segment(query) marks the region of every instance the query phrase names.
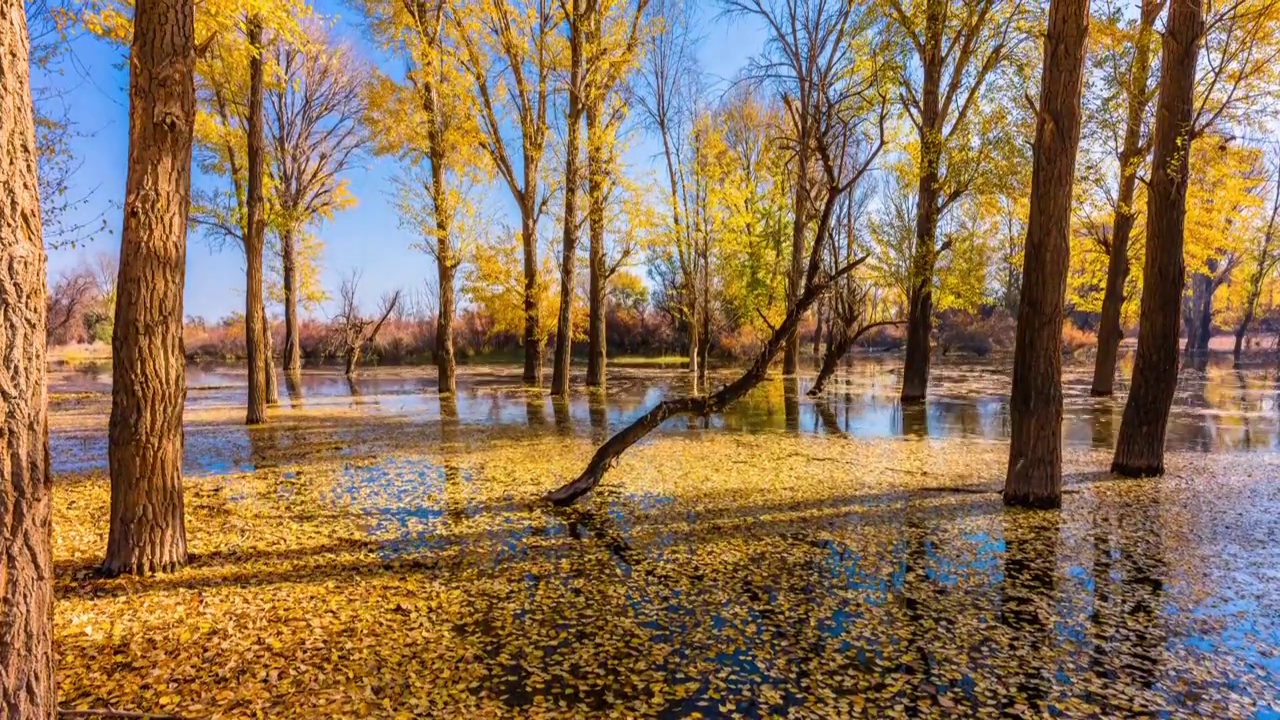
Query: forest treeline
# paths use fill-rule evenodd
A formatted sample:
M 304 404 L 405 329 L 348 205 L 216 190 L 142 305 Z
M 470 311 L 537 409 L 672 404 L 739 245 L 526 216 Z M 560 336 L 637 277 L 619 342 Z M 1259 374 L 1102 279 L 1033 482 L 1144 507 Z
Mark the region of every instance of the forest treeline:
M 301 309 L 336 291 L 330 310 L 350 373 L 415 291 L 390 288 L 376 307 L 359 307 L 356 272 L 335 289 L 318 285 L 324 223 L 356 201 L 347 178 L 355 165 L 376 154 L 400 163 L 396 213 L 433 260 L 433 347 L 441 394 L 455 391 L 456 320 L 464 307 L 482 309 L 495 331 L 518 337 L 525 385 L 570 393 L 573 338 L 586 337 L 586 387 L 607 384 L 608 303 L 646 274 L 651 306 L 669 317 L 695 379 L 703 377 L 714 336 L 752 327 L 749 361 L 737 379 L 662 401 L 601 445 L 580 476 L 547 496 L 564 505 L 591 491 L 622 453 L 672 416 L 714 414 L 752 390 L 780 360 L 783 374 L 799 370 L 801 327 L 818 326 L 824 371 L 869 330 L 900 326 L 904 341 L 901 402 L 925 401 L 938 317 L 1001 310 L 1016 320 L 1005 504 L 1046 509 L 1061 506 L 1062 344 L 1068 316 L 1095 315 L 1099 334 L 1093 394 L 1112 393 L 1121 328 L 1137 320 L 1138 343 L 1112 470 L 1129 477 L 1159 475 L 1184 333 L 1189 354 L 1202 353 L 1215 320 L 1233 312 L 1242 337 L 1271 300 L 1276 277 L 1277 166 L 1273 141 L 1280 32 L 1280 0 L 872 0 L 718 0 L 359 0 L 360 38 L 345 38 L 305 0 L 97 0 L 65 7 L 0 0 L 0 225 L 0 311 L 5 413 L 0 488 L 5 510 L 0 669 L 5 717 L 54 717 L 46 355 L 50 309 L 44 250 L 69 218 L 64 117 L 48 113 L 29 71 L 55 59 L 66 32 L 91 32 L 129 49 L 129 143 L 117 269 L 111 286 L 112 408 L 108 431 L 111 502 L 105 574 L 165 572 L 187 563 L 182 477 L 185 364 L 183 296 L 188 238 L 217 243 L 245 258 L 246 424 L 270 422 L 276 354 L 290 373 L 301 365 Z M 697 65 L 704 23 L 750 23 L 765 38 L 760 52 L 729 83 L 715 83 Z M 627 164 L 629 146 L 643 142 L 655 148 L 652 174 Z M 283 315 L 283 348 L 274 347 L 267 305 Z M 488 191 L 504 197 L 511 214 L 485 212 Z

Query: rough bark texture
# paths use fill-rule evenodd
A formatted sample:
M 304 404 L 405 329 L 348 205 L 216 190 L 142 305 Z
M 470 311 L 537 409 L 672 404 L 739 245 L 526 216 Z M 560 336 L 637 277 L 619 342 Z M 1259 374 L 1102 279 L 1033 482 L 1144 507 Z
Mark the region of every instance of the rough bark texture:
M 297 306 L 298 302 L 297 252 L 296 242 L 292 231 L 283 231 L 280 238 L 282 255 L 285 328 L 285 339 L 283 363 L 286 374 L 298 373 L 301 369 L 301 353 L 299 335 Z
M 265 225 L 263 183 L 265 167 L 263 114 L 264 86 L 262 54 L 262 29 L 260 18 L 250 18 L 247 31 L 251 54 L 249 63 L 250 85 L 247 130 L 247 180 L 246 193 L 247 225 L 244 243 L 246 259 L 246 357 L 248 370 L 246 424 L 251 425 L 259 424 L 266 421 L 267 390 L 265 339 L 265 318 L 263 312 L 263 259 L 265 240 Z
M 926 22 L 922 62 L 922 83 L 920 103 L 920 168 L 917 193 L 916 233 L 910 278 L 909 304 L 901 400 L 906 403 L 923 402 L 927 393 L 930 359 L 930 342 L 932 326 L 932 292 L 937 253 L 936 237 L 939 203 L 939 165 L 941 158 L 941 127 L 940 88 L 944 61 L 942 37 L 945 25 L 945 9 L 941 0 L 929 0 L 926 7 Z
M 109 439 L 111 486 L 110 530 L 104 569 L 108 574 L 162 572 L 187 562 L 181 474 L 183 445 L 182 415 L 185 398 L 185 374 L 182 332 L 186 237 L 190 194 L 192 139 L 195 116 L 193 3 L 181 0 L 141 0 L 135 5 L 133 45 L 131 49 L 129 151 L 113 342 L 113 384 Z
M 598 100 L 593 99 L 585 111 L 587 131 L 589 251 L 589 302 L 588 359 L 586 383 L 590 388 L 605 385 L 606 352 L 605 293 L 606 274 L 604 244 L 606 161 L 604 147 L 605 141 L 600 114 L 601 110 Z
M 1163 453 L 1168 417 L 1177 382 L 1179 354 L 1179 325 L 1184 276 L 1183 252 L 1189 145 L 1197 58 L 1204 29 L 1202 0 L 1177 0 L 1170 5 L 1162 49 L 1160 90 L 1153 136 L 1153 163 L 1148 192 L 1146 255 L 1140 311 L 1139 338 L 1131 388 L 1124 411 L 1111 471 L 1133 477 L 1163 474 Z
M 570 73 L 566 124 L 565 173 L 560 301 L 553 364 L 551 391 L 552 396 L 568 396 L 572 343 L 572 306 L 575 287 L 574 276 L 578 236 L 577 199 L 579 141 L 583 110 L 582 106 L 584 23 L 583 0 L 572 0 L 570 40 Z
M 0 520 L 0 679 L 0 716 L 11 718 L 52 720 L 56 715 L 55 664 L 52 638 L 53 574 L 51 551 L 51 502 L 46 411 L 46 276 L 36 164 L 36 152 L 28 66 L 29 46 L 24 5 L 16 0 L 0 0 L 0 199 L 0 344 Z
M 1089 18 L 1089 0 L 1052 0 L 1044 44 L 1042 80 L 1033 157 L 1033 172 L 1018 317 L 1010 408 L 1011 433 L 1009 462 L 1003 496 L 1006 505 L 1045 508 L 1060 507 L 1062 483 L 1061 452 L 1062 390 L 1061 385 L 1062 331 L 1067 272 L 1070 258 L 1069 244 L 1073 183 L 1081 123 L 1080 101 Z
M 1136 193 L 1138 165 L 1145 152 L 1142 135 L 1143 123 L 1150 100 L 1148 85 L 1151 68 L 1150 46 L 1156 20 L 1163 5 L 1162 0 L 1143 0 L 1139 29 L 1128 81 L 1128 106 L 1124 137 L 1119 159 L 1121 177 L 1113 219 L 1107 279 L 1101 313 L 1091 394 L 1097 398 L 1113 395 L 1119 345 L 1122 340 L 1121 313 L 1125 298 L 1125 284 L 1129 275 L 1129 246 L 1135 215 L 1133 204 Z

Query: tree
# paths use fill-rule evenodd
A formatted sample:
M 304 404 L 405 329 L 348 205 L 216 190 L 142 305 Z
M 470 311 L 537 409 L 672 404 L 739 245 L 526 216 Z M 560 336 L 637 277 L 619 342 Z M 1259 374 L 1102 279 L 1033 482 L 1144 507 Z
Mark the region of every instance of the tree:
M 128 167 L 112 350 L 113 364 L 112 409 L 108 432 L 111 485 L 110 529 L 104 571 L 109 574 L 169 571 L 187 563 L 182 489 L 183 411 L 186 388 L 182 330 L 186 235 L 190 197 L 192 142 L 196 115 L 194 85 L 196 55 L 193 3 L 180 0 L 139 0 L 135 8 L 130 63 L 130 118 Z
M 809 182 L 818 210 L 814 224 L 815 236 L 809 251 L 802 291 L 770 334 L 748 369 L 738 378 L 714 393 L 662 401 L 601 445 L 579 477 L 548 494 L 547 500 L 560 505 L 570 504 L 593 489 L 622 453 L 675 415 L 707 416 L 719 412 L 764 380 L 771 363 L 796 330 L 801 319 L 834 283 L 853 271 L 867 259 L 865 255 L 838 267 L 828 267 L 824 260 L 831 237 L 831 227 L 837 205 L 853 187 L 858 165 L 844 152 L 857 142 L 855 116 L 848 115 L 851 98 L 855 97 L 860 75 L 852 72 L 853 46 L 845 32 L 853 12 L 848 3 L 822 3 L 819 12 L 792 27 L 792 32 L 805 35 L 802 45 L 818 42 L 826 44 L 825 60 L 812 66 L 814 74 L 808 80 L 815 89 L 811 117 L 815 131 L 807 136 L 812 146 L 805 152 L 817 162 L 818 175 Z M 790 169 L 796 174 L 810 172 L 810 168 L 793 164 Z
M 422 238 L 421 247 L 436 259 L 437 318 L 435 356 L 440 394 L 454 393 L 456 364 L 453 347 L 456 273 L 463 260 L 461 239 L 467 209 L 465 187 L 488 170 L 477 156 L 482 142 L 476 101 L 468 91 L 468 70 L 459 57 L 468 51 L 467 38 L 445 0 L 402 2 L 395 0 L 371 0 L 363 6 L 375 34 L 387 46 L 402 54 L 409 68 L 402 84 L 381 77 L 371 92 L 369 120 L 375 129 L 375 148 L 380 152 L 397 154 L 408 167 L 407 177 L 402 179 L 399 201 L 402 211 L 402 224 L 417 231 Z
M 973 121 L 981 112 L 981 92 L 1002 62 L 1009 56 L 1018 37 L 1013 34 L 1024 11 L 1022 0 L 884 0 L 886 12 L 902 34 L 911 62 L 905 63 L 900 85 L 902 105 L 918 136 L 916 155 L 917 180 L 914 248 L 910 267 L 909 308 L 901 400 L 905 402 L 923 402 L 928 386 L 935 274 L 940 249 L 937 239 L 939 220 L 970 188 L 982 170 L 984 149 L 991 141 L 974 137 L 981 129 Z
M 0 447 L 5 459 L 0 464 L 0 512 L 6 520 L 0 528 L 0 545 L 5 549 L 0 571 L 0 710 L 6 718 L 56 718 L 57 703 L 52 623 L 54 597 L 51 528 L 52 508 L 47 421 L 45 254 L 43 245 L 36 141 L 28 63 L 29 43 L 23 3 L 6 0 L 0 3 L 0 148 L 0 194 L 6 199 L 0 206 L 0 350 L 1 411 Z
M 358 158 L 369 140 L 362 123 L 367 109 L 361 91 L 369 85 L 369 73 L 359 64 L 350 48 L 332 45 L 321 27 L 312 23 L 298 42 L 276 41 L 273 45 L 274 64 L 280 76 L 267 90 L 267 142 L 270 152 L 268 166 L 272 227 L 276 236 L 281 267 L 282 296 L 285 318 L 284 369 L 291 374 L 301 369 L 301 353 L 298 335 L 298 304 L 308 296 L 306 284 L 315 282 L 314 270 L 306 265 L 314 251 L 305 234 L 308 226 L 331 217 L 337 211 L 352 204 L 342 176 Z
M 1011 436 L 1009 461 L 1003 496 L 1004 504 L 1031 507 L 1058 507 L 1061 503 L 1061 423 L 1062 419 L 1061 348 L 1072 211 L 1073 184 L 1081 124 L 1081 95 L 1089 20 L 1089 0 L 1051 0 L 1045 39 L 1040 97 L 1038 104 L 1029 220 L 1024 257 L 1010 407 Z
M 1233 359 L 1236 367 L 1240 367 L 1244 339 L 1248 332 L 1254 317 L 1264 284 L 1273 273 L 1280 262 L 1280 228 L 1276 225 L 1280 217 L 1280 162 L 1275 162 L 1272 169 L 1272 184 L 1273 194 L 1270 208 L 1265 225 L 1257 237 L 1251 253 L 1252 264 L 1246 283 L 1246 296 L 1241 316 L 1234 333 Z
M 553 396 L 567 396 L 571 357 L 573 295 L 575 290 L 574 278 L 579 226 L 577 211 L 579 148 L 583 110 L 585 59 L 590 34 L 600 12 L 599 0 L 561 0 L 570 58 L 566 95 L 565 181 L 563 187 L 562 239 L 559 304 L 551 390 Z
M 336 327 L 336 338 L 344 360 L 345 375 L 350 379 L 354 374 L 365 348 L 374 342 L 386 322 L 398 308 L 403 294 L 399 289 L 383 295 L 377 319 L 365 316 L 360 309 L 357 297 L 360 278 L 360 272 L 351 272 L 343 278 L 339 293 L 340 310 L 334 320 Z
M 246 219 L 244 242 L 246 265 L 245 327 L 246 339 L 246 360 L 248 368 L 246 425 L 265 423 L 268 385 L 267 371 L 273 359 L 267 354 L 263 286 L 263 269 L 266 225 L 264 192 L 263 188 L 265 172 L 264 146 L 265 142 L 263 105 L 265 97 L 263 61 L 264 49 L 262 19 L 254 13 L 248 17 L 246 29 L 249 49 L 249 83 L 246 154 L 246 192 L 245 197 Z
M 1197 60 L 1205 27 L 1201 0 L 1181 0 L 1171 3 L 1162 48 L 1160 91 L 1153 134 L 1153 162 L 1148 194 L 1146 254 L 1140 310 L 1139 339 L 1130 393 L 1126 403 L 1112 466 L 1114 473 L 1134 477 L 1163 474 L 1163 453 L 1167 421 L 1177 381 L 1181 298 L 1184 278 L 1183 246 Z
M 598 5 L 591 19 L 583 75 L 584 96 L 582 103 L 586 123 L 589 249 L 588 303 L 588 359 L 586 383 L 591 388 L 605 385 L 606 345 L 605 303 L 608 278 L 611 273 L 606 257 L 606 203 L 609 198 L 611 181 L 617 170 L 616 143 L 617 131 L 626 114 L 626 104 L 618 95 L 619 89 L 635 68 L 638 49 L 642 40 L 642 21 L 649 0 L 590 0 Z
M 1120 149 L 1116 156 L 1120 177 L 1109 234 L 1107 275 L 1099 323 L 1097 351 L 1091 393 L 1095 397 L 1111 396 L 1113 390 L 1119 344 L 1123 336 L 1121 318 L 1130 266 L 1130 239 L 1137 214 L 1136 197 L 1139 170 L 1148 153 L 1148 140 L 1144 135 L 1144 127 L 1151 98 L 1150 87 L 1155 22 L 1163 10 L 1165 0 L 1141 0 L 1136 27 L 1126 28 L 1122 48 L 1118 51 L 1112 47 L 1105 55 L 1113 65 L 1107 69 L 1116 82 L 1125 106 L 1125 122 Z M 1122 67 L 1122 57 L 1130 58 L 1127 68 Z
M 655 246 L 649 272 L 659 283 L 665 306 L 672 312 L 674 320 L 684 326 L 688 340 L 689 370 L 696 390 L 701 368 L 698 360 L 701 341 L 697 279 L 699 272 L 692 225 L 686 218 L 691 193 L 684 173 L 686 159 L 684 142 L 696 113 L 695 107 L 700 73 L 697 69 L 693 39 L 691 34 L 693 5 L 676 0 L 652 0 L 648 23 L 656 29 L 646 36 L 635 101 L 650 131 L 656 132 L 662 143 L 671 224 L 667 231 L 668 242 Z
M 480 145 L 510 192 L 520 212 L 523 279 L 523 313 L 524 385 L 541 386 L 544 336 L 541 326 L 541 278 L 538 254 L 538 225 L 551 196 L 543 189 L 542 167 L 548 136 L 551 74 L 556 60 L 554 36 L 557 25 L 550 0 L 482 0 L 453 15 L 462 44 L 461 61 L 472 82 L 480 123 Z M 518 144 L 519 157 L 510 148 Z

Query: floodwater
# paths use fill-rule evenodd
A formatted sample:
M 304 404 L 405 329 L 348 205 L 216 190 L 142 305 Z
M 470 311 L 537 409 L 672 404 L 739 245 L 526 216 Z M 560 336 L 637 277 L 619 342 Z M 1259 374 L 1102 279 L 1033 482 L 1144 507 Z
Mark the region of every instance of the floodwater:
M 576 392 L 566 403 L 520 389 L 517 368 L 464 369 L 455 402 L 440 403 L 430 367 L 369 371 L 351 383 L 333 371 L 311 371 L 282 389 L 281 418 L 332 409 L 341 419 L 322 428 L 303 422 L 247 431 L 228 421 L 188 423 L 186 466 L 191 475 L 278 474 L 285 485 L 301 481 L 294 455 L 302 448 L 329 465 L 325 501 L 360 514 L 383 559 L 430 562 L 414 570 L 466 587 L 467 606 L 450 610 L 449 622 L 467 650 L 465 695 L 495 703 L 510 714 L 742 717 L 1212 717 L 1280 720 L 1280 396 L 1276 370 L 1212 364 L 1203 372 L 1184 371 L 1167 437 L 1176 470 L 1164 479 L 1124 483 L 1101 474 L 1119 426 L 1124 399 L 1091 399 L 1087 365 L 1066 368 L 1067 495 L 1062 512 L 1004 511 L 997 494 L 1008 431 L 1007 364 L 943 360 L 934 366 L 929 403 L 913 411 L 897 403 L 899 358 L 857 358 L 817 401 L 804 395 L 812 378 L 772 379 L 708 426 L 675 419 L 580 508 L 556 512 L 530 502 L 520 483 L 584 465 L 590 446 L 662 398 L 688 391 L 683 372 L 613 369 L 607 393 Z M 243 372 L 194 366 L 188 373 L 190 414 L 236 412 L 243 400 Z M 58 473 L 105 468 L 102 429 L 78 425 L 52 431 L 53 460 Z M 110 380 L 102 367 L 60 373 L 53 392 L 101 393 Z M 379 446 L 390 429 L 422 447 Z
M 922 406 L 903 406 L 898 400 L 900 359 L 859 357 L 847 363 L 819 399 L 807 397 L 813 374 L 792 378 L 772 377 L 721 415 L 706 421 L 710 428 L 745 433 L 772 432 L 875 438 L 902 437 L 1007 440 L 1009 431 L 1008 393 L 1011 369 L 1007 363 L 968 359 L 934 361 L 928 401 Z M 460 423 L 525 428 L 535 434 L 549 430 L 598 438 L 625 425 L 664 398 L 689 393 L 691 383 L 684 372 L 652 369 L 612 369 L 607 392 L 575 392 L 566 402 L 521 389 L 518 369 L 499 367 L 463 368 L 455 402 L 443 410 Z M 1203 452 L 1280 451 L 1280 369 L 1268 366 L 1234 370 L 1224 357 L 1203 371 L 1183 370 L 1168 429 L 1167 448 Z M 403 415 L 428 423 L 442 416 L 432 367 L 372 369 L 351 380 L 332 370 L 306 370 L 295 383 L 281 375 L 280 396 L 285 409 L 356 408 L 369 413 Z M 1090 398 L 1091 366 L 1079 364 L 1064 368 L 1064 439 L 1067 447 L 1111 449 L 1119 429 L 1127 383 L 1119 382 L 1115 398 Z M 186 470 L 197 474 L 252 468 L 250 432 L 216 427 L 216 443 L 203 443 L 200 428 L 189 428 Z M 242 367 L 193 366 L 188 369 L 188 410 L 242 407 L 245 379 Z M 105 463 L 105 440 L 99 432 L 55 434 L 52 439 L 55 471 L 86 471 L 85 461 Z M 56 373 L 52 393 L 110 392 L 110 367 L 92 364 Z M 722 371 L 711 375 L 711 384 L 729 382 L 733 374 Z M 671 432 L 690 427 L 687 420 L 672 420 L 665 429 Z

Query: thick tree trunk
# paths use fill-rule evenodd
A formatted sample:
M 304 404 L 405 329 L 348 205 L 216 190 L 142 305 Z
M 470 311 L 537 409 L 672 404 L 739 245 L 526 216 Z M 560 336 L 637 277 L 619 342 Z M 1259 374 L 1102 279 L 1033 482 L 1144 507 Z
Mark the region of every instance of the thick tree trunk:
M 187 563 L 182 487 L 183 411 L 186 390 L 182 331 L 186 238 L 190 194 L 192 139 L 195 116 L 194 76 L 195 58 L 193 3 L 179 0 L 141 0 L 135 5 L 133 42 L 131 50 L 129 152 L 113 340 L 113 381 L 108 453 L 111 479 L 110 531 L 104 569 L 107 574 L 163 572 Z
M 1179 352 L 1179 317 L 1184 279 L 1183 249 L 1188 159 L 1197 60 L 1204 27 L 1201 0 L 1179 0 L 1170 4 L 1163 42 L 1160 89 L 1153 140 L 1153 166 L 1148 192 L 1146 255 L 1140 313 L 1138 346 L 1131 389 L 1124 411 L 1111 471 L 1133 477 L 1163 474 L 1163 453 L 1169 412 L 1177 384 Z
M 301 372 L 301 354 L 298 323 L 298 298 L 297 255 L 296 240 L 291 230 L 287 230 L 281 234 L 285 326 L 285 339 L 283 365 L 287 374 Z
M 54 596 L 51 538 L 51 485 L 47 428 L 46 329 L 46 260 L 42 240 L 33 116 L 29 77 L 29 41 L 24 4 L 15 0 L 0 0 L 0 199 L 0 302 L 0 414 L 0 518 L 0 546 L 4 550 L 0 565 L 0 716 L 11 718 L 54 720 L 57 702 L 52 626 Z
M 565 173 L 560 301 L 554 355 L 551 395 L 563 397 L 568 395 L 572 345 L 572 309 L 575 284 L 574 275 L 578 236 L 577 198 L 579 141 L 583 110 L 582 105 L 584 24 L 583 0 L 571 0 L 570 71 L 566 125 Z
M 589 239 L 589 303 L 588 360 L 586 384 L 591 387 L 599 387 L 605 385 L 606 363 L 605 309 L 606 291 L 604 240 L 605 230 L 605 182 L 606 176 L 603 129 L 601 124 L 599 100 L 592 99 L 585 111 L 587 130 L 588 198 Z
M 255 425 L 266 421 L 267 388 L 263 304 L 263 259 L 265 236 L 264 198 L 263 194 L 264 156 L 263 106 L 264 90 L 262 48 L 262 29 L 260 17 L 250 17 L 247 31 L 251 56 L 249 64 L 250 84 L 247 132 L 247 187 L 246 191 L 247 231 L 244 239 L 246 262 L 246 357 L 248 369 L 246 424 Z
M 345 355 L 344 374 L 348 379 L 352 378 L 358 365 L 361 353 L 361 348 L 357 346 L 348 349 Z
M 1055 509 L 1061 505 L 1062 483 L 1061 452 L 1062 393 L 1061 374 L 1063 311 L 1070 254 L 1069 245 L 1073 183 L 1081 123 L 1080 101 L 1089 18 L 1089 0 L 1051 0 L 1044 46 L 1042 80 L 1033 162 L 1033 172 L 1018 319 L 1010 408 L 1011 435 L 1009 461 L 1003 495 L 1005 505 Z
M 939 208 L 939 165 L 941 161 L 940 114 L 940 88 L 944 60 L 942 39 L 945 22 L 945 8 L 942 0 L 929 0 L 926 5 L 925 38 L 922 56 L 921 121 L 919 142 L 920 158 L 917 198 L 916 234 L 910 277 L 909 308 L 901 401 L 905 403 L 922 403 L 926 398 L 930 366 L 932 315 L 932 288 L 937 256 L 936 231 Z
M 1129 245 L 1136 212 L 1133 206 L 1136 191 L 1138 165 L 1143 155 L 1142 130 L 1150 98 L 1148 87 L 1151 65 L 1150 45 L 1155 23 L 1163 3 L 1156 0 L 1143 0 L 1139 32 L 1135 41 L 1134 58 L 1130 69 L 1125 132 L 1119 160 L 1121 175 L 1116 207 L 1113 217 L 1108 272 L 1100 318 L 1097 349 L 1091 394 L 1097 398 L 1113 395 L 1119 346 L 1123 338 L 1121 319 L 1129 270 Z

